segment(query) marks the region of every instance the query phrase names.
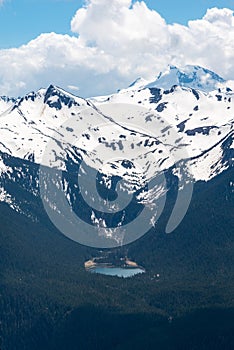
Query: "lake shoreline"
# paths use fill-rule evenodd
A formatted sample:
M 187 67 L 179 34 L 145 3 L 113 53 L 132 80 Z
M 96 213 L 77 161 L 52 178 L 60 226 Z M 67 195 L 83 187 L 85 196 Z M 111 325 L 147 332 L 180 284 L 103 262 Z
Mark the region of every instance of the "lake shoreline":
M 130 260 L 126 257 L 121 259 L 120 263 L 104 262 L 99 262 L 100 258 L 94 258 L 87 261 L 84 264 L 85 269 L 87 272 L 96 273 L 107 275 L 110 275 L 120 277 L 130 277 L 136 275 L 136 274 L 145 273 L 146 271 L 143 267 L 139 265 L 135 262 Z

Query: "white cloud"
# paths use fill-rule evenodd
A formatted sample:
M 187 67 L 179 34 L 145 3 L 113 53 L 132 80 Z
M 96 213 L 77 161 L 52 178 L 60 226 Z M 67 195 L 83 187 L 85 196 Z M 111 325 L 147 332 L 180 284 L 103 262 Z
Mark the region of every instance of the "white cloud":
M 177 24 L 168 25 L 162 17 L 155 11 L 149 10 L 144 2 L 137 2 L 133 4 L 131 0 L 90 0 L 85 7 L 78 10 L 71 22 L 71 28 L 75 36 L 61 35 L 53 33 L 43 34 L 25 45 L 14 49 L 0 50 L 0 94 L 18 95 L 30 90 L 53 83 L 72 90 L 79 85 L 79 95 L 87 96 L 112 92 L 119 88 L 123 87 L 139 76 L 146 78 L 155 75 L 169 63 L 176 65 L 199 64 L 215 71 L 228 79 L 234 79 L 234 22 L 233 11 L 226 9 L 209 9 L 203 18 L 189 22 L 187 26 Z
M 78 91 L 80 90 L 78 86 L 70 85 L 67 86 L 67 87 L 69 90 Z
M 204 20 L 205 20 L 211 23 L 216 23 L 222 24 L 226 26 L 232 26 L 234 25 L 233 12 L 232 10 L 223 8 L 221 11 L 216 8 L 211 8 L 213 9 L 208 9 L 208 10 L 205 16 L 204 15 Z

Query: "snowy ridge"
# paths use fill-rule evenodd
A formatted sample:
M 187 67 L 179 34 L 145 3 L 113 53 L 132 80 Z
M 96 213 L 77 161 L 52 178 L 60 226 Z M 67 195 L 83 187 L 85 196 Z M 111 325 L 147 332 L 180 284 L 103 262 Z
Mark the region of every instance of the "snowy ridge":
M 227 82 L 221 77 L 217 74 L 209 70 L 199 66 L 193 66 L 189 65 L 182 67 L 178 68 L 175 66 L 169 65 L 165 71 L 160 73 L 157 77 L 152 79 L 148 81 L 144 79 L 140 78 L 136 79 L 129 87 L 130 89 L 134 87 L 140 89 L 145 87 L 152 88 L 157 88 L 170 89 L 172 86 L 177 85 L 184 87 L 188 87 L 199 90 L 207 92 L 223 87 L 227 87 Z
M 46 143 L 57 134 L 56 140 L 60 142 L 63 135 L 59 135 L 56 131 L 58 125 L 59 125 L 73 115 L 90 104 L 83 99 L 64 92 L 62 89 L 52 86 L 47 89 L 41 89 L 37 92 L 32 92 L 21 98 L 16 100 L 13 105 L 7 105 L 8 109 L 0 115 L 1 124 L 0 129 L 1 134 L 0 151 L 5 152 L 13 156 L 23 159 L 28 159 L 40 163 L 41 159 Z
M 207 69 L 205 69 L 199 66 L 186 66 L 180 69 L 174 66 L 169 66 L 166 72 L 160 73 L 156 80 L 148 84 L 147 87 L 159 87 L 167 89 L 174 85 L 178 85 L 192 88 L 204 91 L 211 91 L 216 89 L 221 86 L 222 83 L 225 83 L 225 80 L 215 73 Z
M 1 115 L 1 114 L 9 109 L 13 106 L 16 101 L 16 99 L 7 97 L 8 96 L 0 96 L 0 117 Z
M 110 189 L 113 185 L 112 178 L 121 178 L 125 180 L 125 187 L 130 192 L 143 188 L 147 182 L 160 173 L 173 169 L 173 174 L 179 177 L 177 165 L 181 163 L 192 181 L 204 180 L 208 181 L 233 165 L 234 153 L 233 145 L 234 133 L 234 94 L 231 89 L 226 87 L 226 82 L 216 74 L 200 67 L 189 66 L 180 71 L 175 67 L 171 67 L 154 81 L 138 80 L 128 88 L 112 95 L 93 98 L 86 100 L 68 93 L 62 89 L 51 85 L 46 89 L 41 89 L 18 99 L 0 98 L 0 152 L 33 164 L 42 164 L 70 172 L 70 163 L 74 166 L 83 160 L 86 165 L 102 174 L 100 182 Z M 161 186 L 139 194 L 138 199 L 143 203 L 148 198 L 162 195 L 165 191 L 165 187 Z M 0 164 L 1 178 L 11 179 L 15 170 L 6 165 L 3 158 Z M 1 181 L 1 201 L 13 201 Z M 28 177 L 26 169 L 21 175 L 21 169 L 14 173 L 14 179 Z M 44 158 L 45 148 L 50 145 L 49 161 Z M 68 202 L 72 201 L 72 195 L 66 187 Z M 33 195 L 38 193 L 37 183 L 31 190 Z M 32 174 L 28 183 L 34 182 Z M 81 166 L 81 170 L 85 173 L 85 167 Z
M 189 158 L 198 160 L 189 163 L 195 180 L 208 180 L 224 170 L 225 166 L 220 165 L 219 171 L 212 165 L 220 161 L 222 165 L 223 152 L 217 152 L 211 157 L 211 150 L 219 144 L 221 145 L 226 136 L 233 140 L 233 93 L 231 89 L 225 87 L 207 92 L 188 87 L 174 85 L 168 89 L 163 89 L 149 86 L 148 82 L 144 87 L 139 87 L 140 80 L 130 88 L 121 90 L 116 94 L 110 95 L 105 98 L 100 97 L 93 100 L 96 104 L 98 103 L 108 109 L 108 105 L 123 103 L 146 107 L 148 111 L 153 112 L 150 117 L 150 113 L 143 118 L 141 114 L 128 115 L 123 111 L 108 110 L 108 114 L 114 116 L 114 119 L 123 124 L 129 121 L 133 121 L 137 128 L 141 127 L 152 132 L 166 148 L 168 144 L 172 145 L 167 150 L 170 155 L 169 159 L 164 158 L 164 162 L 165 168 L 170 167 L 173 158 L 178 160 L 176 154 L 178 150 L 184 150 L 184 154 Z M 206 152 L 207 168 L 202 161 L 203 165 L 199 167 L 199 157 L 203 157 Z M 231 155 L 229 165 L 234 161 Z M 218 83 L 221 83 L 221 78 L 217 76 Z M 211 76 L 216 79 L 215 72 Z M 158 161 L 163 161 L 160 157 Z M 232 144 L 227 146 L 231 148 Z

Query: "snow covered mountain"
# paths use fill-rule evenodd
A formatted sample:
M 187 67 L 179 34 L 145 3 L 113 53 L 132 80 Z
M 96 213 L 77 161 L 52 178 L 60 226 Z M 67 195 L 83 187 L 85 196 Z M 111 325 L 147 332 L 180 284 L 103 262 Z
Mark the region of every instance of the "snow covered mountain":
M 1 135 L 0 146 L 0 201 L 5 202 L 13 208 L 33 217 L 30 202 L 40 194 L 38 168 L 40 164 L 64 171 L 63 182 L 55 185 L 63 190 L 70 205 L 80 211 L 80 190 L 87 201 L 89 196 L 91 208 L 95 190 L 91 183 L 93 179 L 98 179 L 102 194 L 110 202 L 113 210 L 116 185 L 121 178 L 123 189 L 129 193 L 136 193 L 135 200 L 139 204 L 153 203 L 168 191 L 169 178 L 178 179 L 180 190 L 187 183 L 201 180 L 208 181 L 233 166 L 234 144 L 233 118 L 234 108 L 234 93 L 218 75 L 200 67 L 187 66 L 182 71 L 172 66 L 152 82 L 138 80 L 128 88 L 112 95 L 93 98 L 86 100 L 68 93 L 62 89 L 51 85 L 46 89 L 40 89 L 37 93 L 32 92 L 22 98 L 12 99 L 5 97 L 0 98 L 0 131 Z M 87 219 L 98 226 L 107 226 L 107 221 L 99 211 L 89 210 Z M 86 174 L 89 189 L 77 189 L 76 178 L 71 177 L 77 172 Z M 165 174 L 167 183 L 161 179 L 156 185 L 146 188 L 147 184 L 160 174 Z M 22 205 L 22 194 L 25 191 L 33 197 Z M 50 207 L 56 211 L 56 199 L 51 199 Z M 116 221 L 118 225 L 124 222 L 123 213 Z
M 211 91 L 217 89 L 223 83 L 225 83 L 225 80 L 215 73 L 207 69 L 197 66 L 186 66 L 181 70 L 174 66 L 169 66 L 167 71 L 160 73 L 155 82 L 150 83 L 147 87 L 160 87 L 166 89 L 170 88 L 173 85 L 178 85 L 191 88 L 198 89 L 204 91 Z
M 9 109 L 13 106 L 16 101 L 16 99 L 14 98 L 10 98 L 6 96 L 0 96 L 0 114 L 1 114 Z
M 131 87 L 136 86 L 139 88 L 143 88 L 146 87 L 150 88 L 157 87 L 157 88 L 170 89 L 173 85 L 177 85 L 185 87 L 188 87 L 208 92 L 219 88 L 225 85 L 226 81 L 221 77 L 217 74 L 209 70 L 199 66 L 194 66 L 188 65 L 179 69 L 174 66 L 168 66 L 167 70 L 159 74 L 156 78 L 151 81 L 147 81 L 143 79 L 139 78 L 129 86 Z
M 228 161 L 223 152 L 223 144 L 228 145 L 233 150 L 233 91 L 227 87 L 225 81 L 216 74 L 203 68 L 195 66 L 187 66 L 182 72 L 175 67 L 171 67 L 165 72 L 160 74 L 156 81 L 150 82 L 144 81 L 140 79 L 128 88 L 122 90 L 115 94 L 105 97 L 97 97 L 92 100 L 95 103 L 105 107 L 112 116 L 121 123 L 126 123 L 131 119 L 137 127 L 143 127 L 154 134 L 161 142 L 165 146 L 169 141 L 172 146 L 169 150 L 170 155 L 184 151 L 189 157 L 188 163 L 196 181 L 201 180 L 208 180 L 229 167 L 233 160 L 232 156 Z M 108 108 L 108 104 L 120 104 L 122 103 L 131 104 L 145 107 L 148 111 L 153 113 L 153 116 L 146 115 L 144 119 L 136 114 L 130 117 L 126 112 L 116 108 Z M 167 159 L 162 160 L 159 156 L 160 161 L 164 160 L 165 169 L 172 165 L 167 164 Z M 217 83 L 219 88 L 215 89 Z

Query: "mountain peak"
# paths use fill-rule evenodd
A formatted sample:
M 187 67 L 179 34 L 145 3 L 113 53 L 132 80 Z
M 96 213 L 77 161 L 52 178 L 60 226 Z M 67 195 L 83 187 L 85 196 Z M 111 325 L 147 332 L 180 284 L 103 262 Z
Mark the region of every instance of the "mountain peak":
M 62 109 L 62 106 L 65 105 L 69 108 L 73 105 L 77 105 L 78 106 L 80 105 L 80 101 L 81 99 L 76 96 L 71 94 L 67 92 L 61 88 L 53 85 L 51 83 L 47 89 L 44 96 L 44 103 L 45 103 L 50 106 L 50 107 L 55 108 L 58 110 Z
M 150 82 L 145 86 L 149 88 L 156 87 L 166 89 L 170 89 L 174 85 L 179 85 L 179 86 L 192 88 L 207 92 L 214 90 L 218 88 L 220 84 L 225 83 L 225 80 L 217 74 L 210 70 L 199 66 L 195 66 L 189 65 L 179 68 L 170 64 L 167 69 L 163 72 L 162 72 L 157 76 L 156 80 Z
M 140 87 L 140 88 L 148 83 L 149 82 L 141 77 L 138 77 L 137 79 L 130 84 L 128 88 L 134 88 L 132 87 L 136 88 Z
M 4 96 L 0 96 L 0 114 L 4 113 L 5 111 L 13 106 L 16 101 L 16 99 L 11 97 Z

